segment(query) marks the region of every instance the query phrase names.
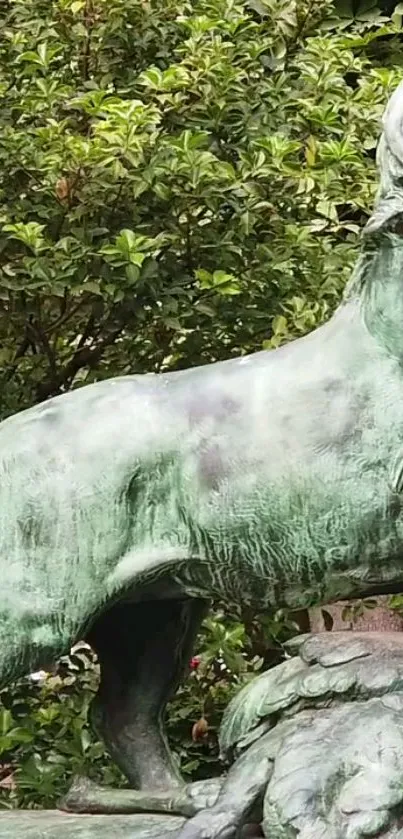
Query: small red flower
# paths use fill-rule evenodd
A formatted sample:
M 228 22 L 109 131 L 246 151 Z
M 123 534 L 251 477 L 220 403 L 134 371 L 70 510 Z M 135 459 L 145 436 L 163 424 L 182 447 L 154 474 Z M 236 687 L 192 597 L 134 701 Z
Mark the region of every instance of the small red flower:
M 200 657 L 198 656 L 193 656 L 190 662 L 190 669 L 193 670 L 197 670 L 200 664 Z
M 205 738 L 206 738 L 209 728 L 207 720 L 203 716 L 193 725 L 192 730 L 192 738 L 194 742 L 196 742 Z

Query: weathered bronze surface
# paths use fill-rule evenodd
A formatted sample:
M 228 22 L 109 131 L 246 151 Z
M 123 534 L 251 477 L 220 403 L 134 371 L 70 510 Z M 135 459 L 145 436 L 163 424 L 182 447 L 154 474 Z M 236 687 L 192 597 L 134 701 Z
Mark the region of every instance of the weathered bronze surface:
M 124 816 L 67 815 L 57 811 L 24 811 L 0 814 L 0 839 L 176 839 L 179 828 L 184 821 L 180 818 L 155 815 L 141 816 L 134 815 Z
M 247 820 L 251 805 L 257 808 L 256 819 L 262 821 L 265 837 L 275 839 L 402 839 L 403 833 L 403 633 L 331 632 L 316 636 L 305 636 L 293 644 L 294 657 L 258 677 L 235 697 L 225 713 L 220 734 L 222 752 L 227 756 L 240 755 L 233 765 L 213 806 L 188 821 L 179 835 L 181 839 L 235 839 L 240 826 Z

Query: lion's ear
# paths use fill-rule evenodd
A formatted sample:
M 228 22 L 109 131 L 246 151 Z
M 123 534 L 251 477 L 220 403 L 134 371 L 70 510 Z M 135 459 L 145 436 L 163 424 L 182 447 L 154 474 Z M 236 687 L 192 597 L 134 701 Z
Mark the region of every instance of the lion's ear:
M 377 161 L 380 177 L 380 184 L 374 210 L 364 230 L 364 234 L 371 234 L 380 230 L 393 228 L 393 222 L 403 218 L 403 82 L 401 82 L 390 99 L 383 117 L 383 132 L 377 149 Z

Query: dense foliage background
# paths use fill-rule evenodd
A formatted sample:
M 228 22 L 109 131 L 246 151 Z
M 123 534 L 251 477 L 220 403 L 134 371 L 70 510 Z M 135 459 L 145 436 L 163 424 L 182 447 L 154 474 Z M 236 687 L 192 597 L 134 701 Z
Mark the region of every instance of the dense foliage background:
M 2 0 L 0 14 L 0 417 L 87 382 L 123 373 L 177 369 L 277 345 L 321 324 L 336 306 L 357 253 L 359 231 L 369 214 L 375 190 L 374 158 L 380 118 L 388 95 L 402 77 L 403 3 L 356 0 L 193 0 Z M 73 771 L 89 771 L 93 776 L 116 783 L 121 779 L 87 729 L 85 711 L 97 683 L 97 669 L 91 651 L 81 648 L 52 675 L 3 691 L 0 718 L 1 789 L 3 806 L 52 806 Z M 170 710 L 170 734 L 184 770 L 195 778 L 217 770 L 215 731 L 221 708 L 236 687 L 260 668 L 276 661 L 282 640 L 297 629 L 282 613 L 259 621 L 242 613 L 224 618 L 218 610 L 205 624 L 190 676 Z

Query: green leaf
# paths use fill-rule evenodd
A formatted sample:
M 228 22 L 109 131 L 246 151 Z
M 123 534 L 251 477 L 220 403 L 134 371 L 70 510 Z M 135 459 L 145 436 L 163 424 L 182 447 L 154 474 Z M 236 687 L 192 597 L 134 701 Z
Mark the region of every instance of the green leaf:
M 93 293 L 98 295 L 102 294 L 100 287 L 100 283 L 94 280 L 86 280 L 83 286 L 83 288 L 85 291 Z
M 136 239 L 135 235 L 132 230 L 128 229 L 123 229 L 116 240 L 116 246 L 120 251 L 125 252 L 136 249 Z
M 12 740 L 14 745 L 31 743 L 35 738 L 35 733 L 27 728 L 17 727 L 12 729 L 8 733 L 9 738 Z
M 324 216 L 330 220 L 337 223 L 338 221 L 338 217 L 337 210 L 334 204 L 330 200 L 322 199 L 317 202 L 316 206 L 316 210 L 319 214 Z
M 8 734 L 12 727 L 14 722 L 10 710 L 3 708 L 5 709 L 0 709 L 0 734 L 3 738 L 7 734 Z
M 130 264 L 125 266 L 125 270 L 126 276 L 130 283 L 137 283 L 140 276 L 140 272 L 138 267 L 134 264 Z
M 272 330 L 275 335 L 286 334 L 287 332 L 287 319 L 282 315 L 278 315 L 273 318 L 272 325 Z
M 231 274 L 227 274 L 226 272 L 219 270 L 214 271 L 212 278 L 213 284 L 215 286 L 224 284 L 235 281 L 235 277 Z
M 70 9 L 73 15 L 74 15 L 80 12 L 84 9 L 86 4 L 84 0 L 74 0 L 71 4 Z
M 170 329 L 174 330 L 175 331 L 180 331 L 182 327 L 181 326 L 180 322 L 177 318 L 169 317 L 164 317 L 163 320 L 164 324 Z

